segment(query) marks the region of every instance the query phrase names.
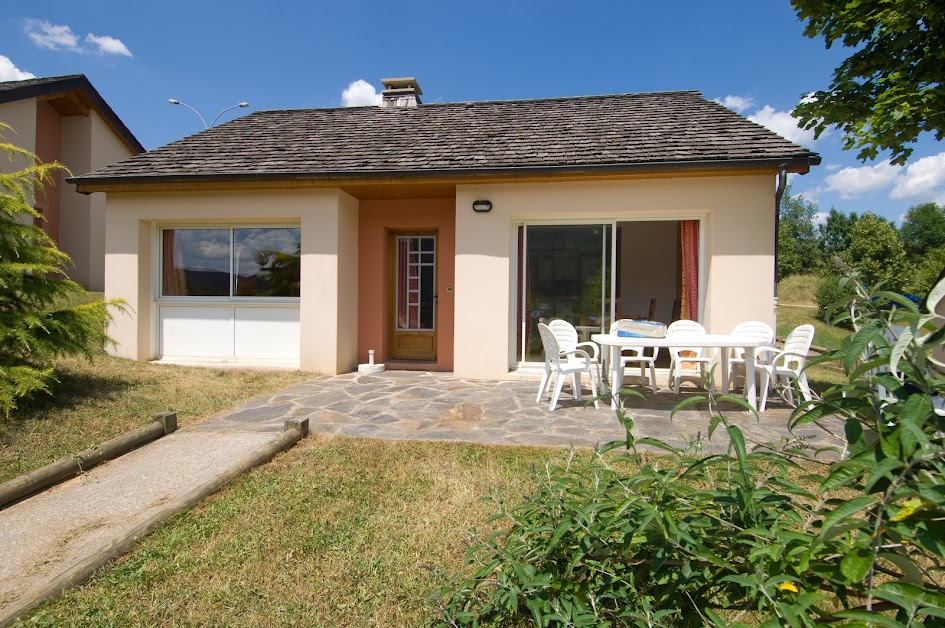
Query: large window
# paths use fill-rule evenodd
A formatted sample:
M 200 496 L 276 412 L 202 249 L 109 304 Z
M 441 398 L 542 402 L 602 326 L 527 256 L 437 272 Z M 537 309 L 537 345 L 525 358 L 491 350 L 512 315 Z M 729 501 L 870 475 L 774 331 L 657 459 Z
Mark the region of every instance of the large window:
M 293 227 L 215 227 L 211 228 L 166 228 L 161 230 L 161 297 L 231 298 L 236 297 L 300 297 L 300 229 Z

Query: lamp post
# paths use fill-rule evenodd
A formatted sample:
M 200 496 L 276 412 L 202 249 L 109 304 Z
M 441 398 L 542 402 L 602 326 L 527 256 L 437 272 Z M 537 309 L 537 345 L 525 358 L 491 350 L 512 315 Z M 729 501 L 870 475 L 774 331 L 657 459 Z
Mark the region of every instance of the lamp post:
M 194 107 L 175 99 L 169 99 L 168 102 L 172 105 L 178 105 L 186 107 L 195 113 L 200 119 L 206 130 L 213 126 L 219 117 L 226 112 L 236 108 L 245 108 L 249 106 L 248 102 L 241 102 L 226 108 L 221 111 L 214 117 L 209 125 L 206 122 L 203 116 Z

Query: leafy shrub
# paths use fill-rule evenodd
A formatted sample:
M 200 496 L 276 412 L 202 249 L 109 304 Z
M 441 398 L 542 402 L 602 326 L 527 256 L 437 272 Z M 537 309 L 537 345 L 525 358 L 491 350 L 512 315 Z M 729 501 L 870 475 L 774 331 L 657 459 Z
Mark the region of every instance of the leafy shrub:
M 30 153 L 3 141 L 2 132 L 11 128 L 0 122 L 0 156 L 5 156 L 11 164 L 20 159 L 30 165 L 8 172 L 0 169 L 0 412 L 7 416 L 15 408 L 18 400 L 48 389 L 55 379 L 51 363 L 55 357 L 66 355 L 94 355 L 109 341 L 105 331 L 106 323 L 112 318 L 108 306 L 123 307 L 120 301 L 83 302 L 85 292 L 82 287 L 64 277 L 71 261 L 36 223 L 43 217 L 31 204 L 31 199 L 43 191 L 43 186 L 51 182 L 55 171 L 62 168 L 58 163 L 42 164 Z
M 792 412 L 791 428 L 835 416 L 843 421 L 846 446 L 833 463 L 805 449 L 800 442 L 749 448 L 740 429 L 716 412 L 708 433 L 723 429 L 732 442 L 726 455 L 700 455 L 698 447 L 681 450 L 654 439 L 634 439 L 632 418 L 618 413 L 626 428 L 626 440 L 608 444 L 589 458 L 574 454 L 541 470 L 539 491 L 515 504 L 498 495 L 498 517 L 508 520 L 508 529 L 477 540 L 468 555 L 468 572 L 449 579 L 434 595 L 444 625 L 531 623 L 536 625 L 743 626 L 881 625 L 886 626 L 942 625 L 945 615 L 942 563 L 945 551 L 945 420 L 934 411 L 945 381 L 930 361 L 929 352 L 945 344 L 945 327 L 928 328 L 941 319 L 894 294 L 878 294 L 895 305 L 889 309 L 877 308 L 875 295 L 856 290 L 856 331 L 839 349 L 811 362 L 837 361 L 848 380 Z M 929 300 L 932 309 L 945 293 L 944 281 Z M 660 457 L 639 450 L 640 444 L 661 449 Z M 740 397 L 722 397 L 739 404 Z
M 849 282 L 845 282 L 843 277 L 837 272 L 826 271 L 821 277 L 815 293 L 815 298 L 818 308 L 818 318 L 829 323 L 833 323 L 839 312 L 843 305 L 847 303 L 854 294 L 854 288 Z M 851 328 L 849 320 L 839 323 L 844 327 Z

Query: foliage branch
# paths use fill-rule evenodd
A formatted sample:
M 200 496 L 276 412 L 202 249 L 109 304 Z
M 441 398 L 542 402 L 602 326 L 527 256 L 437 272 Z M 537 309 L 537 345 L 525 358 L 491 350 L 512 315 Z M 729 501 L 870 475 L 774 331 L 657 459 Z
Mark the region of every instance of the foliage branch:
M 942 69 L 945 65 L 945 2 L 940 0 L 792 0 L 798 19 L 805 21 L 804 34 L 810 38 L 823 37 L 829 49 L 836 41 L 855 51 L 835 69 L 830 87 L 807 96 L 793 111 L 804 128 L 813 129 L 818 137 L 834 124 L 844 132 L 843 149 L 857 149 L 859 160 L 875 159 L 881 151 L 891 150 L 893 164 L 904 165 L 913 151 L 912 146 L 923 132 L 929 132 L 939 141 L 945 138 L 945 86 L 942 82 Z

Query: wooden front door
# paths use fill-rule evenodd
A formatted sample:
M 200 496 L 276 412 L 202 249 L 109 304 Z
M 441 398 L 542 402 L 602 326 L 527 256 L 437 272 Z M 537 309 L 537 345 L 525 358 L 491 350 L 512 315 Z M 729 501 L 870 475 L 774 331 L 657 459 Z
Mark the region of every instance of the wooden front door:
M 391 239 L 391 299 L 390 358 L 396 360 L 435 361 L 437 356 L 437 297 L 436 292 L 437 270 L 437 233 L 421 233 L 417 234 L 392 234 Z

